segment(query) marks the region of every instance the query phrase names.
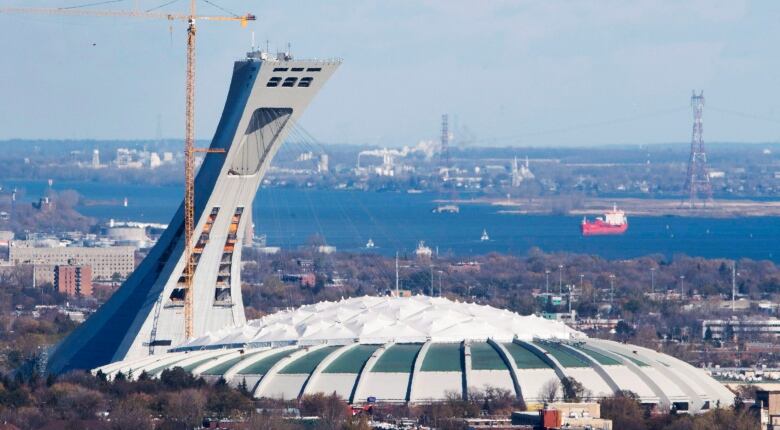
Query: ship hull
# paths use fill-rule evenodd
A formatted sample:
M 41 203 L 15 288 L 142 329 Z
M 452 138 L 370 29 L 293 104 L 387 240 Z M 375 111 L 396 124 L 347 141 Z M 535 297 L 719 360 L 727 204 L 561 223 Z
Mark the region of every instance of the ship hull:
M 627 223 L 619 225 L 612 225 L 597 221 L 598 222 L 586 222 L 581 224 L 581 230 L 583 236 L 612 235 L 619 235 L 623 234 L 627 231 L 628 225 Z

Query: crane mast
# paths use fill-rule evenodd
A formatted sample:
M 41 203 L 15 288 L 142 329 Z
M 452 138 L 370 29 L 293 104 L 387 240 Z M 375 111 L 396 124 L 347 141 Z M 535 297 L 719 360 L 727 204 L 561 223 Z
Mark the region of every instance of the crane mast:
M 184 151 L 185 169 L 185 191 L 184 204 L 185 242 L 184 246 L 185 276 L 185 301 L 184 305 L 185 339 L 190 339 L 193 335 L 194 326 L 193 315 L 193 297 L 194 293 L 193 282 L 195 265 L 192 256 L 192 237 L 194 230 L 194 207 L 195 203 L 194 186 L 194 115 L 195 55 L 195 41 L 196 35 L 195 18 L 195 0 L 190 1 L 190 19 L 188 20 L 187 41 L 186 87 L 185 120 L 185 146 Z
M 184 264 L 183 275 L 185 282 L 184 321 L 184 331 L 185 339 L 191 339 L 194 334 L 193 296 L 194 292 L 193 283 L 195 264 L 192 255 L 192 238 L 194 231 L 195 206 L 194 173 L 195 167 L 194 152 L 224 152 L 224 150 L 213 150 L 207 149 L 200 151 L 195 148 L 194 116 L 195 112 L 195 72 L 196 20 L 239 21 L 244 28 L 249 21 L 257 20 L 251 13 L 241 16 L 196 16 L 196 0 L 190 0 L 190 9 L 188 14 L 182 14 L 136 11 L 90 10 L 54 8 L 0 8 L 1 14 L 35 14 L 77 16 L 126 17 L 175 20 L 188 22 L 187 33 L 185 112 L 185 126 L 184 165 L 185 181 L 184 210 Z

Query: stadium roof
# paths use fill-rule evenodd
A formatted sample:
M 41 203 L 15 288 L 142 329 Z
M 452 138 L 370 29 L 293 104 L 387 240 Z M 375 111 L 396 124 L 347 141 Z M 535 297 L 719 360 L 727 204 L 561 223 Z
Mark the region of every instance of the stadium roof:
M 118 372 L 135 377 L 144 372 L 156 378 L 166 369 L 178 367 L 209 380 L 223 378 L 233 385 L 245 384 L 255 396 L 290 399 L 317 392 L 336 393 L 351 402 L 361 403 L 374 396 L 379 402 L 427 402 L 444 400 L 453 393 L 459 397 L 489 387 L 505 389 L 528 403 L 543 402 L 549 382 L 571 377 L 582 383 L 588 397 L 598 399 L 623 391 L 632 391 L 642 403 L 695 412 L 733 403 L 733 394 L 703 371 L 675 358 L 644 348 L 605 340 L 593 339 L 560 323 L 533 316 L 524 316 L 487 306 L 419 296 L 410 298 L 364 297 L 320 303 L 270 315 L 241 327 L 224 330 L 192 341 L 182 348 L 163 354 L 124 360 L 97 369 L 113 378 Z M 561 398 L 560 387 L 555 396 Z
M 363 296 L 332 302 L 322 302 L 276 313 L 250 322 L 245 326 L 218 331 L 188 342 L 179 349 L 201 349 L 205 347 L 288 343 L 311 344 L 326 341 L 333 343 L 340 340 L 344 342 L 383 343 L 391 341 L 396 343 L 433 342 L 457 342 L 465 340 L 485 340 L 489 338 L 500 341 L 543 339 L 571 339 L 585 336 L 560 322 L 551 321 L 537 316 L 522 316 L 516 313 L 487 306 L 425 296 L 417 296 L 404 298 Z

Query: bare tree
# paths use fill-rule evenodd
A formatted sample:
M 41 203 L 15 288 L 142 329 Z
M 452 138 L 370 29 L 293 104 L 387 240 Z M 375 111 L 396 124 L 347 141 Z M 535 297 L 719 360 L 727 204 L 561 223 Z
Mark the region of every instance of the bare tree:
M 169 393 L 166 397 L 165 404 L 165 411 L 168 419 L 175 422 L 181 423 L 191 428 L 201 423 L 203 418 L 206 402 L 206 395 L 198 389 L 185 389 L 178 392 Z
M 556 378 L 552 378 L 545 383 L 541 388 L 539 392 L 539 398 L 546 402 L 554 402 L 558 396 L 561 386 L 560 381 Z
M 154 424 L 148 406 L 148 400 L 145 395 L 138 394 L 134 394 L 120 401 L 111 412 L 111 430 L 150 430 L 154 428 Z

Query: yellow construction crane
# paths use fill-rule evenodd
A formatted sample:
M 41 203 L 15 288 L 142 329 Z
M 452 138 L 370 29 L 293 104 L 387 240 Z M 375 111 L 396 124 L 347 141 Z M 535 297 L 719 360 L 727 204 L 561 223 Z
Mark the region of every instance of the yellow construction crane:
M 184 221 L 185 227 L 184 259 L 185 265 L 183 276 L 185 280 L 185 301 L 184 306 L 185 338 L 190 339 L 193 335 L 193 278 L 195 266 L 192 256 L 192 239 L 194 228 L 195 197 L 194 192 L 194 152 L 225 152 L 214 150 L 199 150 L 195 148 L 194 124 L 195 64 L 196 20 L 231 21 L 239 21 L 244 28 L 249 21 L 253 21 L 257 18 L 251 14 L 240 16 L 196 16 L 196 0 L 191 0 L 189 14 L 166 13 L 149 11 L 93 10 L 77 8 L 0 8 L 0 14 L 36 14 L 78 16 L 123 17 L 159 19 L 166 19 L 170 21 L 184 21 L 188 22 L 187 35 L 186 92 L 185 111 L 185 145 L 184 149 L 185 171 Z

